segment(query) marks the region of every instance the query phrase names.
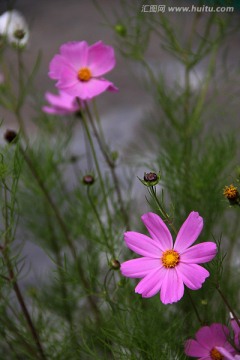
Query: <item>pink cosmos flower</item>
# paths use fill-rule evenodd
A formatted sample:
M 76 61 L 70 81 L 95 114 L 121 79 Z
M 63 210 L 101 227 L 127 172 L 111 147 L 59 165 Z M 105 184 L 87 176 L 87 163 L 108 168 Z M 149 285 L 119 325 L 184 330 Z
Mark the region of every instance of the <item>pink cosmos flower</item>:
M 90 99 L 98 95 L 107 90 L 111 91 L 115 91 L 118 89 L 110 82 L 101 76 L 113 69 L 115 65 L 115 57 L 113 48 L 104 44 L 100 41 L 90 46 L 84 41 L 80 42 L 69 42 L 60 46 L 60 54 L 55 55 L 50 63 L 49 77 L 58 81 L 56 85 L 59 89 L 66 91 L 69 95 L 77 97 L 83 100 Z
M 75 97 L 71 96 L 63 91 L 59 91 L 59 94 L 57 95 L 47 92 L 45 95 L 45 97 L 48 102 L 50 106 L 43 106 L 42 110 L 47 113 L 49 114 L 60 115 L 67 115 L 79 111 L 79 105 Z
M 221 360 L 225 359 L 224 355 L 217 349 L 220 347 L 224 349 L 233 356 L 236 353 L 235 350 L 229 342 L 228 343 L 229 329 L 225 326 L 219 323 L 215 323 L 208 326 L 204 326 L 198 330 L 195 336 L 197 340 L 193 339 L 187 340 L 185 344 L 185 353 L 187 356 L 196 357 L 200 360 Z
M 182 298 L 184 291 L 184 285 L 193 290 L 200 289 L 205 279 L 209 276 L 209 272 L 198 264 L 207 262 L 213 259 L 217 251 L 215 242 L 207 242 L 190 247 L 197 239 L 203 227 L 203 218 L 196 212 L 191 212 L 181 228 L 174 244 L 172 238 L 171 234 L 164 222 L 159 216 L 153 213 L 147 213 L 142 216 L 142 220 L 148 231 L 151 237 L 132 231 L 126 232 L 124 236 L 125 241 L 128 247 L 135 252 L 143 257 L 127 261 L 121 264 L 121 271 L 124 276 L 132 278 L 143 278 L 138 284 L 134 291 L 142 295 L 142 297 L 152 297 L 160 291 L 160 299 L 165 304 L 176 302 Z

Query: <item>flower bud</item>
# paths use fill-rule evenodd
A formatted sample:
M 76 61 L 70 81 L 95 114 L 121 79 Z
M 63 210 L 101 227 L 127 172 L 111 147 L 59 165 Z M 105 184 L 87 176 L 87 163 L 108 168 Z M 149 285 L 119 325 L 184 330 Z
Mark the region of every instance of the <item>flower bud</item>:
M 4 135 L 4 139 L 9 143 L 16 142 L 16 141 L 18 134 L 13 130 L 7 130 Z
M 111 157 L 114 163 L 115 162 L 116 162 L 119 156 L 118 152 L 117 151 L 113 151 L 112 153 L 111 151 Z
M 148 172 L 150 173 L 144 173 L 144 177 L 143 179 L 139 179 L 144 185 L 148 187 L 157 185 L 159 183 L 160 179 L 160 173 L 157 174 L 153 172 Z
M 84 184 L 89 186 L 93 184 L 95 181 L 94 177 L 90 174 L 88 174 L 84 176 L 82 181 L 83 181 Z
M 117 33 L 119 36 L 124 37 L 127 35 L 127 31 L 126 27 L 122 24 L 116 24 L 114 28 L 116 33 Z
M 109 263 L 110 268 L 113 270 L 119 270 L 121 265 L 120 266 L 120 262 L 116 259 L 112 259 Z

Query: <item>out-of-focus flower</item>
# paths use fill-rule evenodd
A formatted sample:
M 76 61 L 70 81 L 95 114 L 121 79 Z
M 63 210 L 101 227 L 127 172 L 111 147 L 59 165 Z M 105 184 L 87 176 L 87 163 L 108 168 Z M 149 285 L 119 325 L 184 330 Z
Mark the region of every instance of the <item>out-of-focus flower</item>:
M 12 44 L 16 45 L 20 47 L 23 47 L 28 43 L 29 39 L 29 31 L 28 26 L 25 19 L 21 13 L 19 11 L 15 10 L 10 10 L 12 11 L 7 11 L 0 16 L 0 34 L 4 36 L 6 36 L 7 40 L 10 44 Z
M 181 299 L 184 293 L 184 285 L 193 290 L 200 289 L 205 279 L 209 276 L 209 272 L 198 264 L 207 262 L 213 259 L 217 251 L 216 244 L 212 242 L 206 242 L 189 247 L 195 242 L 202 230 L 203 224 L 203 218 L 196 212 L 191 212 L 181 228 L 174 244 L 172 238 L 171 234 L 164 222 L 159 216 L 153 213 L 147 213 L 142 216 L 142 221 L 147 228 L 151 238 L 145 235 L 135 232 L 130 231 L 125 233 L 125 241 L 128 247 L 135 252 L 143 257 L 127 261 L 121 264 L 121 271 L 124 276 L 132 278 L 143 278 L 138 284 L 134 291 L 142 295 L 142 297 L 152 297 L 160 291 L 160 299 L 165 304 L 176 302 Z
M 78 112 L 80 109 L 80 107 L 76 97 L 71 96 L 63 91 L 59 91 L 59 94 L 57 95 L 48 92 L 44 95 L 49 104 L 49 106 L 43 106 L 42 109 L 45 112 L 49 114 L 60 115 L 66 115 Z
M 79 42 L 71 42 L 64 44 L 60 47 L 60 54 L 55 55 L 50 63 L 49 77 L 58 81 L 56 85 L 60 90 L 66 91 L 69 95 L 77 97 L 83 100 L 90 99 L 98 95 L 107 90 L 112 91 L 117 91 L 116 87 L 110 82 L 104 78 L 102 76 L 114 68 L 115 64 L 115 57 L 113 48 L 104 44 L 100 41 L 90 46 L 84 41 Z
M 218 323 L 214 323 L 209 326 L 204 326 L 198 330 L 195 336 L 197 340 L 193 339 L 187 340 L 185 344 L 185 353 L 187 356 L 196 357 L 199 359 L 210 360 L 221 360 L 225 359 L 224 355 L 217 349 L 220 347 L 224 349 L 233 356 L 236 353 L 235 350 L 229 342 L 228 343 L 229 329 L 225 325 Z

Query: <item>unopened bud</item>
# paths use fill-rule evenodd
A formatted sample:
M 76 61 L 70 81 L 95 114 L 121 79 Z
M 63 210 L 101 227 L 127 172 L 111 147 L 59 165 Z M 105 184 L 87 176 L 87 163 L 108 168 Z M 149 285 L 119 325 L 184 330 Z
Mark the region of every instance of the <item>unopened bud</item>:
M 113 151 L 112 153 L 111 151 L 111 157 L 114 163 L 115 162 L 116 162 L 119 156 L 118 152 L 117 151 Z
M 112 259 L 109 263 L 110 268 L 113 270 L 119 270 L 121 265 L 119 261 L 116 259 Z
M 115 28 L 115 31 L 119 36 L 124 37 L 127 35 L 127 31 L 126 27 L 122 24 L 116 24 L 114 30 Z
M 17 134 L 14 130 L 7 130 L 4 135 L 4 139 L 9 143 L 11 143 L 15 141 L 18 135 Z
M 84 176 L 83 179 L 83 183 L 86 185 L 91 185 L 93 184 L 95 180 L 93 176 L 89 174 L 88 174 Z
M 151 173 L 144 173 L 144 177 L 143 179 L 139 179 L 144 185 L 149 187 L 150 186 L 154 186 L 158 184 L 160 180 L 160 173 L 157 174 L 153 172 L 149 172 Z

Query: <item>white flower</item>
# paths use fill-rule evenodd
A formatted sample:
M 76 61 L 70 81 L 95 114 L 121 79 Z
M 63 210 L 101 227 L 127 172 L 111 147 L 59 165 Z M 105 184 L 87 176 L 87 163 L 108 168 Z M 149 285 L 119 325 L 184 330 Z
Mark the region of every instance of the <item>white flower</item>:
M 16 11 L 17 10 L 13 10 L 11 11 L 7 11 L 0 16 L 0 35 L 6 36 L 7 40 L 10 44 L 14 44 L 21 47 L 24 47 L 27 43 L 29 39 L 29 31 L 28 26 L 25 19 L 20 12 Z

